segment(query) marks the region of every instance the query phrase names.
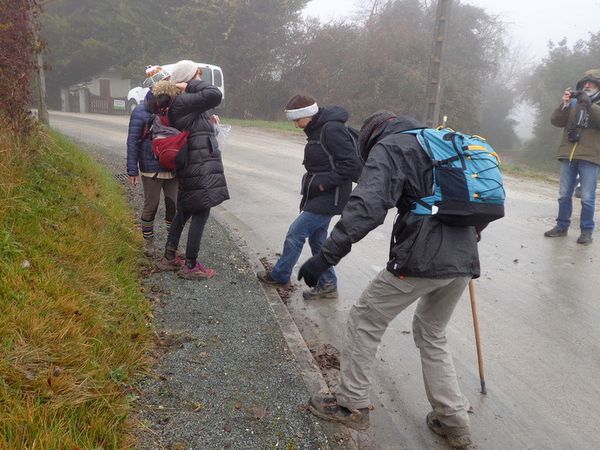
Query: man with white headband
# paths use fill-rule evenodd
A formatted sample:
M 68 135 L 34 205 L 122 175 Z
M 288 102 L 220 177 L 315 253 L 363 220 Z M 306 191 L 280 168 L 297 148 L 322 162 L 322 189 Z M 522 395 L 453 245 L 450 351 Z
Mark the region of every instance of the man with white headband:
M 303 162 L 306 172 L 302 180 L 300 210 L 300 214 L 290 226 L 285 239 L 281 256 L 271 271 L 263 271 L 256 274 L 261 282 L 270 285 L 284 287 L 289 285 L 292 271 L 300 256 L 304 244 L 307 238 L 313 255 L 318 253 L 327 236 L 329 223 L 334 215 L 340 214 L 349 198 L 352 187 L 352 179 L 361 173 L 362 165 L 357 155 L 356 144 L 345 124 L 350 115 L 340 106 L 319 107 L 314 98 L 303 95 L 295 95 L 288 102 L 285 109 L 287 119 L 294 122 L 295 127 L 303 129 L 307 137 Z M 310 290 L 303 292 L 304 299 L 338 298 L 337 281 L 334 269 L 330 267 L 320 278 L 317 284 Z

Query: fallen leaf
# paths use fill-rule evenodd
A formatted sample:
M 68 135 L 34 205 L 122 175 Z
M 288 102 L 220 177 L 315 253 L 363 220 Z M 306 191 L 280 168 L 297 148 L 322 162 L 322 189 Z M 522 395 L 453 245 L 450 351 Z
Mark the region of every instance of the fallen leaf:
M 258 420 L 260 420 L 267 416 L 268 412 L 266 409 L 260 407 L 256 407 L 251 409 L 253 417 L 257 419 Z

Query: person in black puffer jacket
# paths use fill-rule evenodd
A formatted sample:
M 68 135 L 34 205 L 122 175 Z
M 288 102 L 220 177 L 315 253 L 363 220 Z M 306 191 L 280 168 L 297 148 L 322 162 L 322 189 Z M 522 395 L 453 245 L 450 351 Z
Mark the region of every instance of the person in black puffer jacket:
M 207 268 L 197 260 L 202 235 L 212 207 L 216 206 L 229 198 L 221 155 L 216 138 L 214 125 L 218 122 L 218 116 L 209 116 L 207 111 L 219 105 L 222 99 L 222 93 L 218 88 L 200 79 L 202 72 L 196 63 L 185 60 L 177 63 L 172 71 L 171 79 L 182 91 L 168 108 L 168 116 L 170 124 L 177 129 L 189 131 L 187 146 L 180 151 L 177 157 L 177 177 L 179 181 L 179 188 L 176 214 L 169 233 L 164 256 L 157 266 L 163 270 L 172 270 L 179 269 L 179 276 L 187 279 L 210 278 L 215 274 L 215 270 Z M 175 255 L 184 226 L 191 217 L 191 223 L 188 233 L 185 260 L 185 264 Z
M 164 195 L 165 213 L 165 220 L 168 230 L 176 213 L 177 183 L 175 173 L 160 166 L 152 150 L 151 136 L 147 131 L 151 124 L 154 116 L 151 110 L 151 101 L 152 93 L 150 90 L 145 100 L 135 107 L 130 117 L 127 141 L 127 173 L 132 186 L 136 187 L 141 174 L 144 197 L 144 203 L 140 220 L 142 233 L 144 240 L 144 250 L 147 256 L 151 256 L 154 252 L 154 220 L 160 201 L 161 189 Z
M 318 253 L 327 236 L 328 227 L 332 217 L 341 213 L 352 191 L 352 178 L 360 174 L 362 166 L 356 150 L 356 144 L 346 125 L 349 115 L 343 108 L 336 106 L 319 108 L 314 98 L 302 95 L 296 95 L 290 99 L 286 107 L 287 118 L 294 121 L 295 126 L 303 129 L 307 137 L 303 163 L 307 171 L 302 180 L 301 191 L 300 214 L 291 225 L 286 236 L 282 255 L 270 272 L 263 271 L 256 274 L 263 283 L 274 285 L 288 285 L 293 269 L 300 256 L 304 243 L 307 238 L 313 254 Z M 335 271 L 331 268 L 321 276 L 317 285 L 303 294 L 304 299 L 337 298 L 337 281 Z

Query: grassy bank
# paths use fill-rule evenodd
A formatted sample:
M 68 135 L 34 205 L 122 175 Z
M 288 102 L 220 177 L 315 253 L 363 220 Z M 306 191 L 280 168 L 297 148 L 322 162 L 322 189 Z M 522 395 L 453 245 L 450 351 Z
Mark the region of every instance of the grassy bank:
M 145 367 L 144 354 L 150 338 L 146 323 L 149 308 L 140 291 L 137 275 L 140 242 L 119 186 L 81 151 L 64 139 L 52 134 L 22 140 L 0 130 L 0 260 L 0 449 L 125 448 L 129 445 L 127 437 L 128 383 Z

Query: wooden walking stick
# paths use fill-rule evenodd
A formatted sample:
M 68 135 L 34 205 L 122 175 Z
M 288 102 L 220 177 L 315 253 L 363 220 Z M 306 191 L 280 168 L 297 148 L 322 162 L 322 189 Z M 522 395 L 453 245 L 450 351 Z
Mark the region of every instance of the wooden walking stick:
M 471 305 L 473 320 L 476 346 L 478 362 L 479 374 L 482 394 L 488 394 L 486 389 L 482 354 L 478 320 L 476 298 L 476 292 L 474 282 L 472 279 L 469 282 L 469 290 Z

